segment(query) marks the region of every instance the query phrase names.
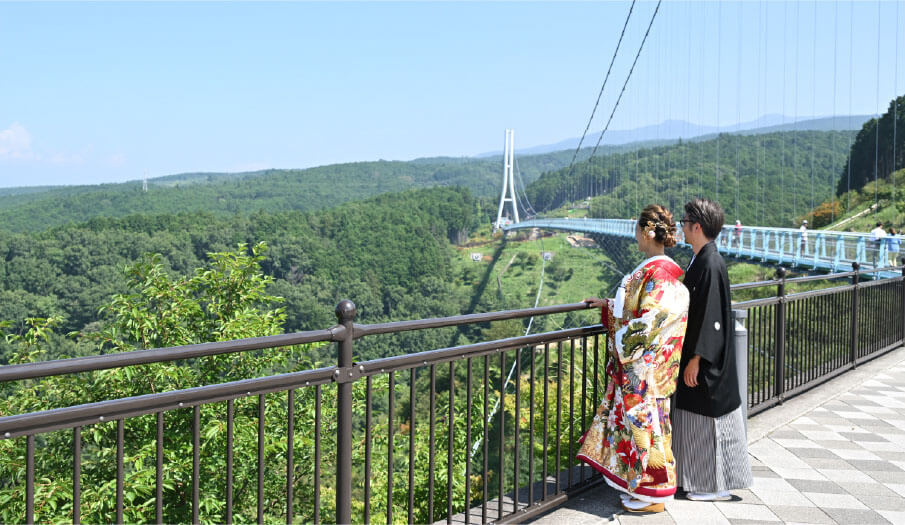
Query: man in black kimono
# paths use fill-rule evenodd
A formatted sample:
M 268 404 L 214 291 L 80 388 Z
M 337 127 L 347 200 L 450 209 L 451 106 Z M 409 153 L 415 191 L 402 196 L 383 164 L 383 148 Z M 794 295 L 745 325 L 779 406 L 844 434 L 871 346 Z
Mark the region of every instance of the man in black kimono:
M 732 497 L 728 490 L 749 487 L 753 481 L 747 453 L 745 423 L 741 405 L 733 345 L 733 325 L 730 315 L 730 285 L 726 267 L 714 241 L 721 231 L 724 221 L 724 212 L 718 203 L 705 199 L 696 199 L 686 204 L 682 226 L 686 242 L 691 245 L 694 253 L 683 280 L 690 294 L 687 329 L 683 348 L 673 416 L 673 445 L 677 461 L 678 483 L 687 493 L 688 499 L 705 501 L 724 500 Z

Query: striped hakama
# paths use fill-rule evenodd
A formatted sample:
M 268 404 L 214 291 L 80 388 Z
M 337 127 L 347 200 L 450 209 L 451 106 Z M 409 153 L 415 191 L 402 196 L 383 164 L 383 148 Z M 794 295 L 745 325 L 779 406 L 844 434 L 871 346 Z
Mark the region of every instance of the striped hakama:
M 700 492 L 711 493 L 748 487 L 753 483 L 752 474 L 747 450 L 745 422 L 741 406 L 728 414 L 715 418 L 701 415 L 677 408 L 672 410 L 673 430 L 673 449 L 677 464 L 677 485 L 689 492 Z

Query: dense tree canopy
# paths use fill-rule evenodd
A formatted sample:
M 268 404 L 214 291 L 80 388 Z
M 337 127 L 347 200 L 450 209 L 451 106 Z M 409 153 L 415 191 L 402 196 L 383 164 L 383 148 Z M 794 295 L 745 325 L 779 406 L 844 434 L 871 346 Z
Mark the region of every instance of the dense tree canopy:
M 659 202 L 676 211 L 692 196 L 703 196 L 721 201 L 731 220 L 737 218 L 746 224 L 788 226 L 830 196 L 839 169 L 844 163 L 851 131 L 789 131 L 757 135 L 737 135 L 721 134 L 718 139 L 662 146 L 594 158 L 586 162 L 545 174 L 527 187 L 528 197 L 538 211 L 553 209 L 564 204 L 592 197 L 591 214 L 598 217 L 628 218 L 634 216 L 648 203 Z
M 891 101 L 887 110 L 879 119 L 873 118 L 866 122 L 855 138 L 847 161 L 839 172 L 836 187 L 836 195 L 841 195 L 852 190 L 858 190 L 876 179 L 887 179 L 894 170 L 905 168 L 905 94 Z

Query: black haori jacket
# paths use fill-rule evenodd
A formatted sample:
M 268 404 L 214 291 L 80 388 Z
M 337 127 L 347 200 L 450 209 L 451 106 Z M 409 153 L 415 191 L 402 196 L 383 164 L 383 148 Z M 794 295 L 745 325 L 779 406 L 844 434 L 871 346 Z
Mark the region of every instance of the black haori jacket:
M 683 282 L 689 291 L 690 298 L 686 336 L 683 348 L 675 402 L 677 408 L 714 418 L 724 415 L 738 408 L 741 404 L 734 352 L 732 346 L 734 327 L 731 319 L 730 284 L 725 264 L 713 241 L 703 247 L 695 257 L 686 272 Z M 685 385 L 683 374 L 688 363 L 695 354 L 701 356 L 697 387 L 691 388 Z

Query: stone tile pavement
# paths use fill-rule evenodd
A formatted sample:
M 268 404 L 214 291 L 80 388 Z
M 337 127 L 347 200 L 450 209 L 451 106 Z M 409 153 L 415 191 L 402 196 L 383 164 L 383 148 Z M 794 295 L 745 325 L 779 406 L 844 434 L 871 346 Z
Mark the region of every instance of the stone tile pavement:
M 533 520 L 537 524 L 608 523 L 656 525 L 665 524 L 745 524 L 762 523 L 861 524 L 888 523 L 905 524 L 905 348 L 900 348 L 844 374 L 804 394 L 748 419 L 748 442 L 755 482 L 749 489 L 733 491 L 733 500 L 726 502 L 695 502 L 680 497 L 667 505 L 667 512 L 656 514 L 630 514 L 622 511 L 616 491 L 604 484 L 577 495 L 558 508 Z

